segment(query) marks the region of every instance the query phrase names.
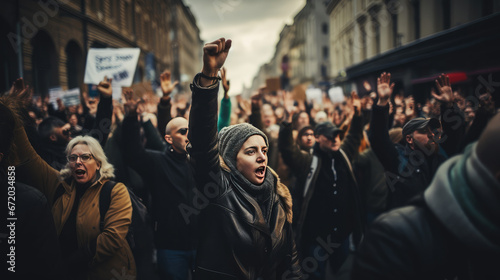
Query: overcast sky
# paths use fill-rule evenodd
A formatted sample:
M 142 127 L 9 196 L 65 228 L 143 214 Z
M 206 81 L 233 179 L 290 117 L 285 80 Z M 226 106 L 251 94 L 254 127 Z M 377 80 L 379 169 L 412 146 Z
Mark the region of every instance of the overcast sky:
M 185 4 L 189 6 L 197 20 L 201 38 L 205 43 L 210 42 L 221 37 L 230 38 L 233 42 L 228 58 L 225 64 L 231 84 L 230 94 L 240 93 L 244 84 L 249 87 L 254 76 L 261 65 L 271 60 L 281 31 L 284 25 L 293 23 L 293 18 L 305 4 L 307 0 L 184 0 Z

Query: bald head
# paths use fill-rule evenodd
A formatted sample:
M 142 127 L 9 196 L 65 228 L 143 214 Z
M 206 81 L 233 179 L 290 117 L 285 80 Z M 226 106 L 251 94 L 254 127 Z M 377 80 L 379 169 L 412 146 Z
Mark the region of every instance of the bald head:
M 170 120 L 166 126 L 165 133 L 170 135 L 171 133 L 176 131 L 180 128 L 184 127 L 188 127 L 188 122 L 185 118 L 181 117 L 175 117 L 177 118 L 173 118 L 171 121 Z
M 483 164 L 489 169 L 498 181 L 500 182 L 500 145 L 497 144 L 500 142 L 500 112 L 491 119 L 483 132 L 480 137 L 477 144 L 476 150 L 478 157 Z
M 181 117 L 176 117 L 169 122 L 166 127 L 165 135 L 165 139 L 171 146 L 172 144 L 172 149 L 179 153 L 186 153 L 186 147 L 189 142 L 187 136 L 188 126 L 188 122 L 185 118 Z

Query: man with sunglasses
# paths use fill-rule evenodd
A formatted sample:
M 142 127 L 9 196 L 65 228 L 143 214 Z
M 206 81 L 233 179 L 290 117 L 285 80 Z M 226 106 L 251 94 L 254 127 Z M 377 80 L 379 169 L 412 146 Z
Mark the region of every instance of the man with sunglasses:
M 188 122 L 185 118 L 179 117 L 171 119 L 169 112 L 170 104 L 170 94 L 175 83 L 170 83 L 170 78 L 163 73 L 161 77 L 164 96 L 158 106 L 159 114 L 158 124 L 168 121 L 164 128 L 165 149 L 161 151 L 145 149 L 142 143 L 140 131 L 141 127 L 135 108 L 136 102 L 128 97 L 126 107 L 128 111 L 123 121 L 122 139 L 124 146 L 123 154 L 128 164 L 140 174 L 151 193 L 152 201 L 152 214 L 154 221 L 155 243 L 157 251 L 157 258 L 161 279 L 188 279 L 190 270 L 194 267 L 195 256 L 197 243 L 197 225 L 198 201 L 195 191 L 196 187 L 194 177 L 186 150 L 187 143 Z M 167 79 L 169 84 L 164 87 Z

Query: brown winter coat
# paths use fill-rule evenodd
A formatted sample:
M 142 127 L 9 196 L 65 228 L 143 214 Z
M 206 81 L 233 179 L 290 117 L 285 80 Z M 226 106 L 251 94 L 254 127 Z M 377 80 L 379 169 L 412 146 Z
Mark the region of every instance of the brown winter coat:
M 127 189 L 122 183 L 118 183 L 112 190 L 110 207 L 106 214 L 103 233 L 99 228 L 100 217 L 99 210 L 99 195 L 103 184 L 110 179 L 101 177 L 82 195 L 77 215 L 77 239 L 79 248 L 89 247 L 96 243 L 95 254 L 89 266 L 87 279 L 110 279 L 128 276 L 133 276 L 126 279 L 135 279 L 136 271 L 135 264 L 131 250 L 125 238 L 131 223 L 132 208 Z M 63 227 L 70 214 L 76 195 L 75 185 L 71 178 L 64 181 L 60 179 L 59 172 L 48 165 L 33 149 L 22 126 L 18 124 L 15 131 L 14 140 L 15 146 L 10 158 L 10 164 L 16 166 L 16 178 L 39 189 L 53 206 L 52 211 L 58 236 Z M 64 193 L 54 201 L 54 195 L 61 185 L 64 189 Z M 88 250 L 94 251 L 92 247 Z

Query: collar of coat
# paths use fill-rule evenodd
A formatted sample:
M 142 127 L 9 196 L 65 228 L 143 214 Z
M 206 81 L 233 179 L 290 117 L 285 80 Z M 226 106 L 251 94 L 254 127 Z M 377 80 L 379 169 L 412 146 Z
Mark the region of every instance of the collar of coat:
M 268 166 L 267 165 L 267 170 L 272 173 L 272 174 L 276 179 L 276 181 L 275 190 L 279 197 L 283 205 L 286 214 L 287 220 L 291 225 L 293 219 L 292 202 L 292 198 L 290 192 L 288 188 L 285 184 L 281 183 L 280 179 L 276 172 Z M 221 168 L 226 171 L 230 173 L 230 169 L 221 157 L 219 156 Z

